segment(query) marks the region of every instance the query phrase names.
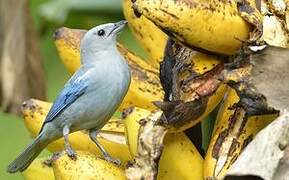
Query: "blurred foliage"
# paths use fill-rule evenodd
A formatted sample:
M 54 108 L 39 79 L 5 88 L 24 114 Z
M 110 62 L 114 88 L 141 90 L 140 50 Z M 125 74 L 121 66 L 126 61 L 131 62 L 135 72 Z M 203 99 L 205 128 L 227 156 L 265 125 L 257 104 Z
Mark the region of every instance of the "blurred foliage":
M 67 16 L 70 11 L 85 11 L 85 12 L 89 11 L 93 12 L 97 12 L 101 14 L 109 12 L 121 12 L 121 1 L 119 0 L 107 0 L 103 1 L 89 0 L 81 0 L 83 1 L 75 0 L 52 0 L 46 3 L 45 3 L 39 7 L 39 12 L 42 17 L 47 20 L 57 23 L 62 23 L 66 20 Z
M 102 23 L 113 22 L 124 19 L 121 10 L 121 0 L 108 0 L 104 1 L 86 0 L 81 1 L 75 0 L 30 0 L 30 11 L 41 39 L 41 49 L 44 61 L 44 66 L 46 75 L 48 92 L 48 100 L 53 101 L 69 77 L 68 73 L 60 61 L 53 42 L 52 33 L 59 27 L 64 26 L 72 28 L 84 29 L 88 29 L 94 26 Z M 0 155 L 0 179 L 11 180 L 15 180 L 22 179 L 21 174 L 13 175 L 6 174 L 6 167 L 28 144 L 31 140 L 21 118 L 14 116 L 0 113 L 1 124 L 0 127 L 0 134 L 2 138 L 0 145 L 3 148 Z M 139 48 L 139 46 L 127 28 L 120 36 L 119 42 L 123 43 L 126 47 L 141 56 L 146 58 L 146 55 L 143 50 Z M 50 17 L 42 17 L 48 14 L 55 14 L 54 19 Z M 47 154 L 47 151 L 41 154 Z M 63 18 L 60 14 L 63 13 Z M 62 25 L 61 22 L 65 22 Z

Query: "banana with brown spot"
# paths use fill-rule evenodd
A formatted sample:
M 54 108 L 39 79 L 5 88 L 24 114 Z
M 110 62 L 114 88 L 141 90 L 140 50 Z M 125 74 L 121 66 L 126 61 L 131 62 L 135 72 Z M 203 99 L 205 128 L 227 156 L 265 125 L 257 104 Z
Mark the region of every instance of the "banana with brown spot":
M 226 1 L 220 0 L 209 1 L 201 0 L 135 0 L 133 6 L 135 10 L 153 22 L 170 36 L 195 49 L 201 49 L 212 52 L 229 55 L 235 54 L 240 49 L 242 42 L 247 40 L 254 41 L 258 40 L 262 34 L 262 17 L 256 7 L 255 0 Z
M 147 60 L 152 66 L 158 69 L 159 67 L 159 63 L 163 60 L 164 52 L 165 47 L 167 39 L 168 39 L 166 34 L 160 30 L 160 29 L 144 16 L 138 17 L 135 14 L 132 8 L 132 4 L 131 0 L 123 0 L 123 12 L 125 17 L 128 22 L 129 27 L 133 34 L 145 51 L 149 54 L 149 58 Z
M 253 116 L 247 117 L 244 109 L 235 105 L 240 99 L 234 89 L 229 89 L 229 90 L 218 112 L 217 119 L 215 123 L 214 130 L 204 162 L 204 179 L 221 179 L 225 174 L 229 168 L 238 157 L 242 151 L 246 146 L 260 130 L 275 119 L 279 114 L 268 114 L 257 116 Z
M 108 162 L 105 160 L 98 157 L 91 153 L 82 151 L 77 151 L 77 160 L 75 161 L 68 157 L 64 152 L 59 155 L 53 160 L 52 165 L 54 171 L 55 179 L 58 180 L 88 180 L 97 179 L 118 180 L 124 180 L 126 179 L 125 175 L 124 170 L 117 166 L 112 163 Z

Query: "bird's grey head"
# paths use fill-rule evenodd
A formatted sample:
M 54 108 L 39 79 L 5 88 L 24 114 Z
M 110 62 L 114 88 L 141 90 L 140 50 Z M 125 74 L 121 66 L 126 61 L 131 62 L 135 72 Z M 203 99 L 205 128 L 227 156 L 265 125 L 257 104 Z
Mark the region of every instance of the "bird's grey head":
M 123 20 L 116 23 L 110 23 L 99 25 L 91 29 L 86 33 L 81 41 L 81 52 L 82 56 L 84 54 L 105 51 L 115 47 L 116 45 L 116 38 L 118 33 L 123 29 L 127 22 L 128 21 Z

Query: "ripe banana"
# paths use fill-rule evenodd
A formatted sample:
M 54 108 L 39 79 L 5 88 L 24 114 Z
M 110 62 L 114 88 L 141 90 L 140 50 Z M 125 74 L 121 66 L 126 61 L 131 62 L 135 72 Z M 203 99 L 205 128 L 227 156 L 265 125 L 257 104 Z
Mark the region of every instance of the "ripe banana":
M 49 166 L 44 163 L 44 161 L 48 158 L 38 158 L 33 161 L 33 162 L 26 170 L 22 172 L 22 175 L 25 180 L 37 180 L 42 179 L 45 177 L 46 180 L 54 180 L 54 173 L 52 167 Z
M 63 153 L 59 155 L 61 157 L 57 157 L 52 163 L 53 168 L 55 177 L 56 180 L 90 180 L 94 179 L 115 180 L 124 180 L 126 179 L 124 171 L 120 168 L 115 165 L 104 160 L 88 152 L 81 151 L 77 151 L 77 160 L 75 161 L 70 158 Z
M 137 18 L 132 8 L 132 4 L 131 0 L 123 0 L 123 11 L 125 18 L 128 22 L 129 27 L 135 37 L 143 48 L 149 54 L 149 58 L 147 60 L 152 66 L 158 69 L 159 68 L 159 64 L 162 60 L 164 55 L 164 51 L 167 39 L 167 35 L 163 32 L 149 20 L 143 16 Z
M 201 180 L 203 175 L 203 160 L 201 156 L 195 147 L 184 133 L 173 133 L 167 134 L 164 140 L 164 147 L 163 152 L 160 159 L 157 179 L 161 180 L 162 179 L 188 179 Z M 134 107 L 136 108 L 130 108 L 125 111 L 124 118 L 125 129 L 127 141 L 131 155 L 135 157 L 137 153 L 138 136 L 140 124 L 141 120 L 147 117 L 153 113 L 149 111 L 144 109 Z M 154 113 L 161 113 L 158 111 Z
M 225 1 L 218 0 L 216 1 L 190 0 L 134 0 L 133 6 L 135 10 L 153 22 L 165 32 L 172 37 L 193 48 L 198 49 L 202 49 L 213 52 L 229 55 L 236 53 L 240 49 L 242 41 L 252 40 L 256 40 L 262 35 L 262 16 L 256 8 L 255 0 Z
M 140 58 L 135 55 L 127 50 L 122 45 L 118 43 L 117 45 L 120 52 L 128 62 L 131 69 L 132 75 L 132 79 L 130 87 L 126 96 L 119 108 L 121 110 L 129 106 L 134 105 L 144 108 L 153 110 L 157 108 L 152 104 L 152 100 L 153 101 L 163 100 L 163 93 L 159 79 L 158 74 L 158 70 L 154 68 Z M 80 50 L 79 52 L 80 45 L 80 41 L 86 31 L 84 30 L 73 29 L 65 28 L 61 28 L 56 31 L 54 36 L 55 40 L 55 44 L 61 58 L 64 64 L 71 73 L 74 73 L 80 65 Z
M 227 94 L 219 110 L 214 128 L 214 131 L 211 140 L 204 162 L 204 179 L 221 179 L 232 164 L 238 157 L 242 151 L 258 132 L 277 117 L 278 117 L 278 114 L 270 114 L 254 116 L 246 117 L 244 109 L 235 105 L 240 99 L 234 89 L 230 89 Z
M 129 151 L 125 141 L 124 128 L 123 124 L 119 122 L 121 120 L 116 119 L 112 119 L 104 127 L 99 134 L 98 139 L 99 141 L 112 156 L 119 159 L 124 163 L 131 159 Z M 22 110 L 25 125 L 33 137 L 37 135 L 48 112 L 50 107 L 51 107 L 51 103 L 49 103 L 38 100 L 31 99 L 23 103 Z M 102 153 L 98 149 L 96 145 L 91 141 L 88 134 L 84 131 L 79 131 L 69 135 L 69 140 L 72 147 L 76 150 L 81 150 L 91 152 L 99 155 Z M 64 149 L 64 142 L 63 138 L 55 141 L 48 145 L 47 149 L 52 152 L 56 152 L 60 151 Z
M 71 29 L 64 27 L 63 27 L 56 30 L 53 35 L 55 45 L 61 60 L 64 65 L 71 74 L 72 74 L 79 68 L 81 64 L 80 59 L 80 50 L 79 52 L 80 47 L 80 43 L 82 38 L 87 31 L 86 30 L 76 29 Z

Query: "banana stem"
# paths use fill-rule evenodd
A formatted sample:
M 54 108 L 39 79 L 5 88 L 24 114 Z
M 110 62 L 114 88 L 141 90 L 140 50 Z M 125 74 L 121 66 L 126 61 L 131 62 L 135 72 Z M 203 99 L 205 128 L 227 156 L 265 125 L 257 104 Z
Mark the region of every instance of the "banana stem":
M 163 147 L 163 142 L 165 135 L 167 132 L 166 128 L 157 124 L 161 116 L 161 112 L 155 113 L 147 118 L 141 121 L 141 126 L 139 130 L 138 146 L 137 150 L 137 154 L 135 158 L 135 163 L 131 166 L 126 169 L 126 175 L 129 180 L 135 179 L 152 180 L 157 178 L 159 160 L 162 153 Z

